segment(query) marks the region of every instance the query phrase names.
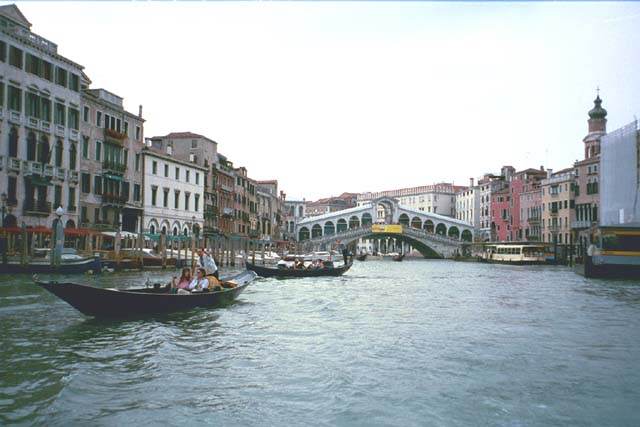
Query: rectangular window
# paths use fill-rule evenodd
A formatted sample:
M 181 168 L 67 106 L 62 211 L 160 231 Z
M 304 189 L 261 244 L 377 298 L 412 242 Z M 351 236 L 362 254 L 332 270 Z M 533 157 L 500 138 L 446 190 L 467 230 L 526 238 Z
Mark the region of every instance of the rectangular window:
M 64 126 L 65 124 L 65 105 L 60 103 L 55 103 L 54 108 L 54 122 L 56 125 L 60 125 Z
M 166 164 L 164 166 L 164 176 L 167 177 L 169 176 L 169 166 L 170 165 Z
M 89 138 L 85 136 L 86 137 L 83 137 L 82 151 L 82 155 L 84 159 L 89 159 Z
M 96 141 L 95 146 L 95 160 L 97 161 L 101 161 L 102 147 L 102 145 L 100 141 Z
M 135 171 L 138 172 L 140 171 L 140 155 L 141 154 L 137 153 L 135 155 Z
M 43 59 L 42 64 L 42 73 L 41 77 L 51 82 L 53 82 L 53 65 L 49 62 Z
M 100 224 L 100 208 L 94 208 L 94 223 L 98 224 L 99 222 Z
M 110 115 L 106 114 L 104 114 L 104 129 L 109 128 L 110 119 Z
M 121 132 L 121 119 L 117 119 L 116 122 L 116 130 L 119 132 Z
M 75 170 L 77 167 L 77 149 L 76 144 L 71 144 L 71 147 L 69 153 L 69 164 L 70 169 Z
M 102 125 L 102 112 L 98 111 L 96 113 L 96 125 L 97 127 L 101 127 Z
M 134 184 L 134 191 L 133 198 L 136 202 L 140 201 L 141 196 L 140 192 L 141 186 L 140 188 L 140 184 Z
M 44 98 L 40 98 L 40 106 L 41 110 L 40 114 L 40 118 L 45 121 L 50 122 L 51 120 L 51 101 L 48 99 Z
M 151 189 L 151 204 L 154 206 L 156 206 L 157 192 L 157 187 L 153 186 Z
M 16 203 L 17 205 L 17 178 L 12 176 L 8 177 L 7 195 L 8 195 L 7 199 L 7 203 L 15 205 Z
M 69 88 L 74 91 L 78 92 L 80 91 L 80 87 L 79 76 L 71 73 L 70 76 L 70 81 Z
M 164 189 L 163 192 L 163 207 L 167 208 L 168 206 L 169 189 Z
M 189 209 L 190 194 L 189 193 L 185 193 L 185 205 L 184 209 L 188 211 Z
M 179 180 L 180 178 L 180 171 L 179 167 L 176 167 L 175 170 L 175 180 Z
M 188 170 L 186 170 L 186 177 L 185 179 L 188 184 L 190 181 L 190 171 Z
M 124 149 L 123 152 L 123 161 L 124 165 L 128 167 L 128 157 L 129 151 L 128 149 Z
M 90 193 L 90 174 L 86 173 L 82 173 L 81 176 L 81 191 L 84 193 Z
M 69 108 L 68 111 L 68 119 L 69 127 L 73 129 L 78 130 L 79 128 L 79 111 L 73 108 Z
M 16 47 L 12 46 L 10 46 L 9 55 L 9 64 L 15 67 L 22 69 L 23 67 L 23 51 L 20 49 Z
M 87 223 L 88 218 L 87 217 L 88 215 L 86 206 L 82 206 L 81 208 L 80 217 L 80 222 L 83 224 Z
M 9 109 L 15 111 L 22 112 L 22 90 L 13 86 L 9 85 L 8 88 L 8 105 Z
M 152 163 L 152 172 L 155 176 L 157 173 L 157 163 L 158 162 L 154 161 Z
M 0 107 L 3 107 L 4 105 L 4 83 L 0 82 Z
M 197 148 L 198 146 L 198 141 L 196 140 L 192 140 L 191 148 Z
M 199 174 L 197 171 L 195 174 L 195 184 L 198 185 L 199 185 Z
M 34 93 L 27 92 L 25 98 L 26 107 L 25 112 L 27 116 L 38 118 L 40 114 L 40 107 L 39 102 L 40 98 Z
M 179 201 L 180 191 L 175 191 L 174 194 L 174 209 L 179 209 Z
M 57 185 L 54 188 L 54 208 L 57 209 L 57 207 L 61 206 L 62 187 Z
M 140 126 L 136 126 L 135 135 L 135 139 L 139 141 L 141 138 L 141 130 Z
M 123 182 L 122 185 L 122 196 L 125 201 L 127 201 L 129 200 L 130 190 L 130 183 L 128 182 Z
M 195 206 L 194 207 L 195 212 L 198 212 L 199 208 L 199 194 L 195 194 L 194 199 Z
M 98 195 L 102 195 L 103 191 L 103 184 L 102 177 L 98 175 L 97 174 L 94 178 L 94 194 Z
M 61 86 L 66 87 L 67 87 L 67 72 L 66 70 L 59 67 L 56 67 L 55 72 L 55 83 Z
M 85 122 L 89 122 L 90 111 L 88 106 L 85 106 L 83 109 L 83 121 Z
M 40 68 L 41 68 L 41 59 L 29 53 L 26 54 L 25 63 L 25 70 L 29 73 L 39 76 L 40 76 L 41 72 Z
M 6 62 L 6 44 L 4 41 L 0 41 L 0 61 L 2 62 Z
M 76 194 L 75 187 L 69 187 L 68 200 L 68 210 L 75 212 L 76 208 Z
M 128 136 L 129 130 L 129 123 L 126 121 L 124 121 L 124 132 L 122 132 Z

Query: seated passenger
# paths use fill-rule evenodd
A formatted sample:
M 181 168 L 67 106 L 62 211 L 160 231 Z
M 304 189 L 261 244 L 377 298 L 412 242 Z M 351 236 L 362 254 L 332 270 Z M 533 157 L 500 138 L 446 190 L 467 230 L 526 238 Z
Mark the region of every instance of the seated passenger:
M 188 287 L 189 291 L 202 291 L 209 288 L 209 282 L 205 276 L 205 268 L 198 268 L 196 272 L 196 277 L 190 283 Z
M 171 284 L 173 289 L 187 289 L 192 279 L 191 274 L 191 270 L 188 268 L 183 268 L 181 274 L 180 278 L 178 279 L 174 277 Z

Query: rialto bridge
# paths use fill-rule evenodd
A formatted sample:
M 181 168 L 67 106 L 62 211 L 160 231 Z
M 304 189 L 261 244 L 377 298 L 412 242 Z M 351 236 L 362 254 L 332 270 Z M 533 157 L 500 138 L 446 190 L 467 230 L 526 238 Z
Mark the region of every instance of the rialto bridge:
M 474 232 L 471 224 L 446 216 L 410 209 L 399 204 L 396 198 L 383 197 L 361 206 L 303 219 L 296 224 L 296 234 L 298 242 L 309 249 L 329 246 L 336 243 L 352 245 L 361 239 L 393 239 L 407 243 L 426 257 L 449 257 L 461 252 L 472 243 Z

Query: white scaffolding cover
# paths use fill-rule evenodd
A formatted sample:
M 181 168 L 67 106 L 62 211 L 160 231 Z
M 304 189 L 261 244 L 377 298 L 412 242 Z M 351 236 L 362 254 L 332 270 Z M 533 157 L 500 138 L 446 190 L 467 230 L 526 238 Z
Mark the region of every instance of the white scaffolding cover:
M 603 137 L 601 143 L 600 189 L 601 205 L 600 225 L 604 226 L 631 225 L 640 226 L 640 196 L 639 177 L 638 122 L 635 121 Z

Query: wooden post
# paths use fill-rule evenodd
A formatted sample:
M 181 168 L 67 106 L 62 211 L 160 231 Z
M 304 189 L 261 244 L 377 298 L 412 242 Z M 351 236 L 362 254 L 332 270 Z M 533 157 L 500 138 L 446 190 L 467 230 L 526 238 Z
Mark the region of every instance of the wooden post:
M 191 248 L 191 264 L 194 265 L 195 265 L 195 247 L 196 243 L 195 239 L 192 234 L 192 236 L 190 236 L 189 240 Z
M 232 266 L 235 266 L 235 244 L 233 240 L 231 242 L 230 265 Z
M 165 233 L 161 233 L 160 236 L 159 248 L 162 259 L 162 269 L 166 269 L 166 264 L 167 260 L 166 253 L 166 237 Z
M 21 259 L 20 261 L 22 266 L 25 266 L 27 262 L 28 240 L 28 235 L 26 230 L 26 226 L 23 222 L 22 226 L 21 235 L 22 244 L 21 251 Z
M 261 249 L 262 249 L 261 253 L 262 257 L 262 264 L 264 267 L 265 263 L 265 244 L 263 241 L 261 244 Z
M 252 264 L 256 265 L 255 264 L 255 254 L 256 250 L 255 246 L 255 242 L 253 242 L 252 249 Z

